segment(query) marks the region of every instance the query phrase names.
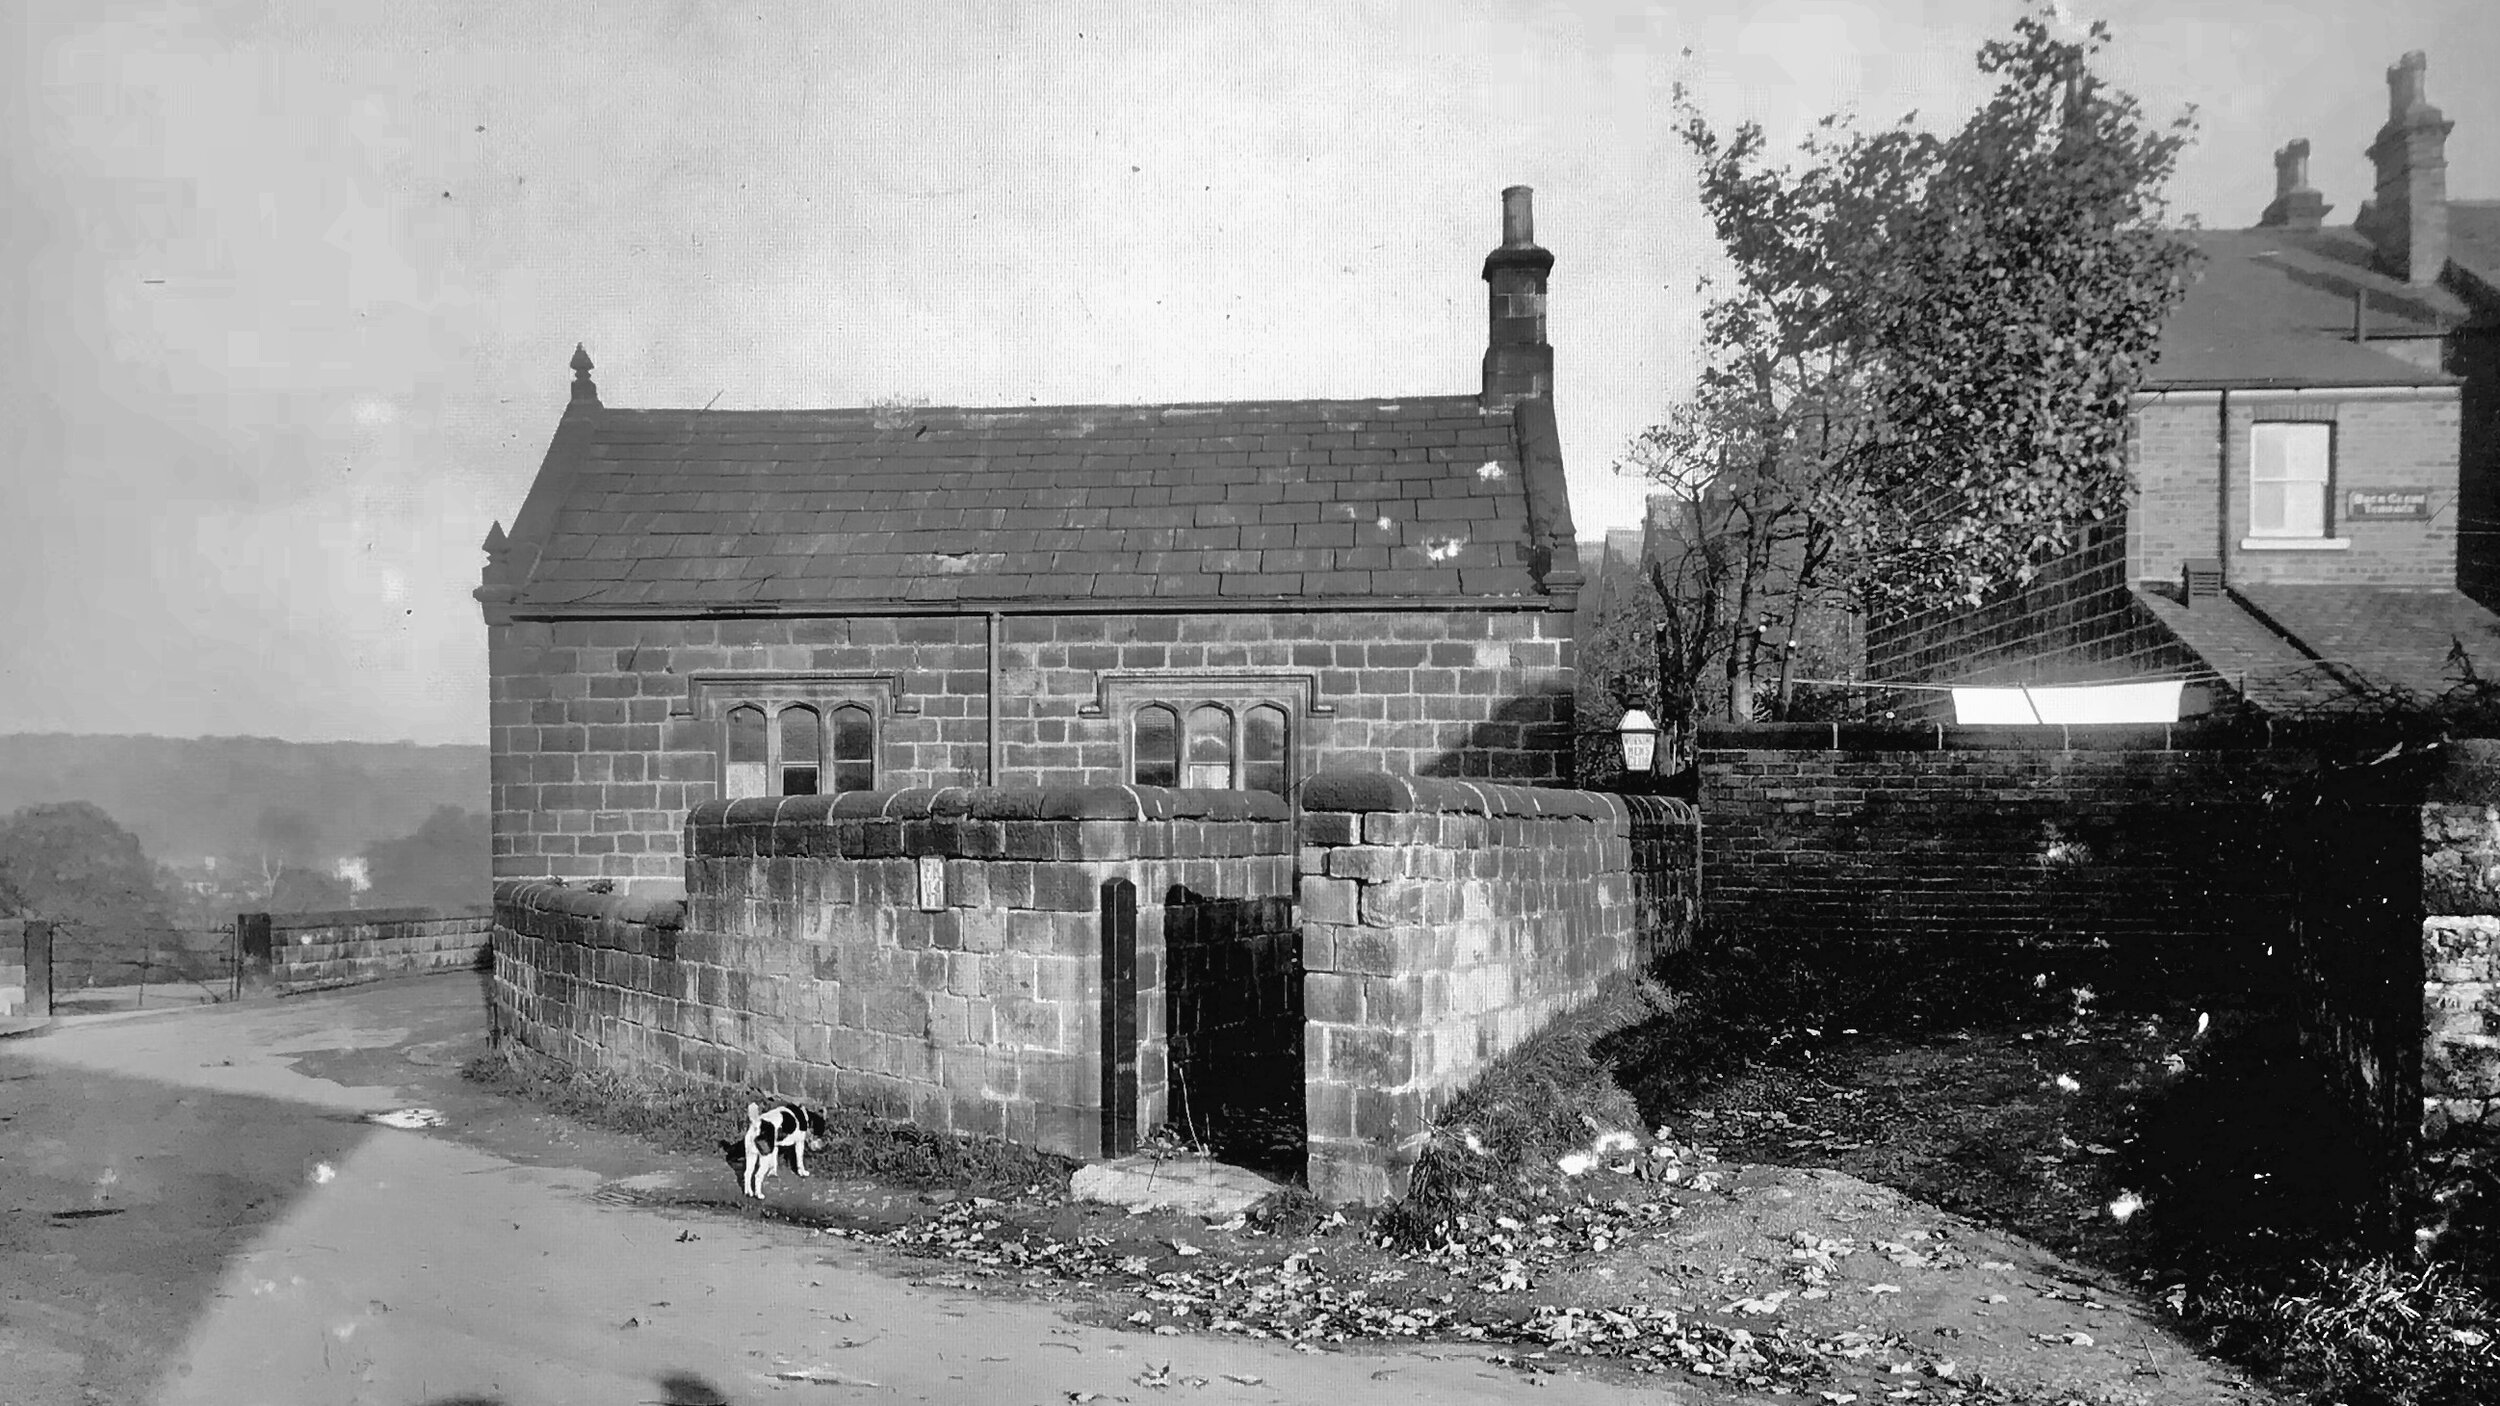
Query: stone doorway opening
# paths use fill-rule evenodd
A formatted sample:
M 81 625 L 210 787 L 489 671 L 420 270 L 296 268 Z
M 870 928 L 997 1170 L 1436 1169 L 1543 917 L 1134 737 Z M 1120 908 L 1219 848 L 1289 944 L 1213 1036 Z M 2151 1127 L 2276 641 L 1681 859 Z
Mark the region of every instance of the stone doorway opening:
M 1166 1024 L 1169 1059 L 1169 1126 L 1181 1136 L 1209 1148 L 1217 1159 L 1282 1180 L 1301 1180 L 1307 1148 L 1300 936 L 1293 901 L 1288 897 L 1214 898 L 1175 884 L 1164 897 Z

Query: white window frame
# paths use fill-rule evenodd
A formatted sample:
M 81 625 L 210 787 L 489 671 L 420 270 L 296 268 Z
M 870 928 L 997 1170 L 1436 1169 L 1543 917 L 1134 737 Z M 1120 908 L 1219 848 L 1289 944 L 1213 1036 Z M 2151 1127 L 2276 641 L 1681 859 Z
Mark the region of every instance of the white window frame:
M 2248 544 L 2260 550 L 2259 543 L 2323 544 L 2336 541 L 2334 534 L 2335 437 L 2333 423 L 2324 421 L 2257 421 L 2250 429 Z M 2263 488 L 2274 485 L 2289 487 L 2314 483 L 2318 500 L 2316 527 L 2290 526 L 2290 493 L 2286 491 L 2284 521 L 2270 527 L 2259 522 L 2259 501 Z M 2317 472 L 2315 479 L 2297 473 L 2305 460 L 2314 462 Z M 2269 475 L 2264 473 L 2270 458 L 2279 471 Z M 2314 445 L 2314 455 L 2294 451 Z

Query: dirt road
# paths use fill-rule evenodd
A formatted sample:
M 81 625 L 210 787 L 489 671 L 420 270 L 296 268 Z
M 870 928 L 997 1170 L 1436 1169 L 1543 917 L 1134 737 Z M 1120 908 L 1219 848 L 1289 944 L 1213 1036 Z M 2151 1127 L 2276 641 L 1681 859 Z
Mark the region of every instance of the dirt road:
M 426 1406 L 863 1401 L 998 1402 L 1677 1402 L 1688 1395 L 1654 1379 L 1634 1389 L 1560 1374 L 1526 1379 L 1463 1349 L 1306 1354 L 1233 1338 L 1148 1336 L 1075 1324 L 1044 1303 L 967 1296 L 909 1285 L 893 1261 L 778 1223 L 652 1209 L 627 1202 L 652 1153 L 477 1092 L 456 1071 L 484 1042 L 478 979 L 462 973 L 279 1002 L 60 1024 L 39 1035 L 0 1042 L 0 1360 L 0 1399 L 16 1405 L 164 1402 L 164 1406 L 338 1403 Z M 439 1111 L 443 1126 L 408 1131 L 367 1122 L 367 1114 L 414 1107 Z

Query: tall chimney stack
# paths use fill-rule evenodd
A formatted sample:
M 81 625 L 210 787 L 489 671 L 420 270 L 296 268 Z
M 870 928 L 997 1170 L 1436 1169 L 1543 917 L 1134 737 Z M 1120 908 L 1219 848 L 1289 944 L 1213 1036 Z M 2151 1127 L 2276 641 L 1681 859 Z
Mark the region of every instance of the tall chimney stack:
M 2426 98 L 2424 87 L 2426 60 L 2423 51 L 2411 51 L 2386 73 L 2390 94 L 2390 116 L 2367 152 L 2377 169 L 2374 197 L 2356 222 L 2371 239 L 2381 264 L 2394 276 L 2416 286 L 2436 283 L 2444 270 L 2449 251 L 2444 146 L 2452 125 Z
M 1531 187 L 1513 186 L 1503 191 L 1503 243 L 1486 257 L 1482 276 L 1489 286 L 1489 342 L 1483 362 L 1481 408 L 1487 411 L 1506 409 L 1525 399 L 1550 398 L 1552 390 L 1552 350 L 1546 339 L 1545 301 L 1553 255 L 1534 243 Z
M 2277 190 L 2275 198 L 2261 214 L 2260 227 L 2277 227 L 2292 230 L 2316 230 L 2331 207 L 2308 182 L 2309 141 L 2305 138 L 2294 140 L 2276 152 Z

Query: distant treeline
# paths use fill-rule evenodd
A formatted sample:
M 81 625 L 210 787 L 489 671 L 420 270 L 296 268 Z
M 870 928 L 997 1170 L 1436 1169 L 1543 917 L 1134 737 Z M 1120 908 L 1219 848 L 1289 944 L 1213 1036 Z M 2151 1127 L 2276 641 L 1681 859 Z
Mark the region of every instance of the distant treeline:
M 180 867 L 208 856 L 241 861 L 281 847 L 304 859 L 363 855 L 372 845 L 414 835 L 445 805 L 480 814 L 488 809 L 487 747 L 404 743 L 300 743 L 253 737 L 179 738 L 58 734 L 0 734 L 0 816 L 36 804 L 87 801 L 135 834 L 151 859 Z

